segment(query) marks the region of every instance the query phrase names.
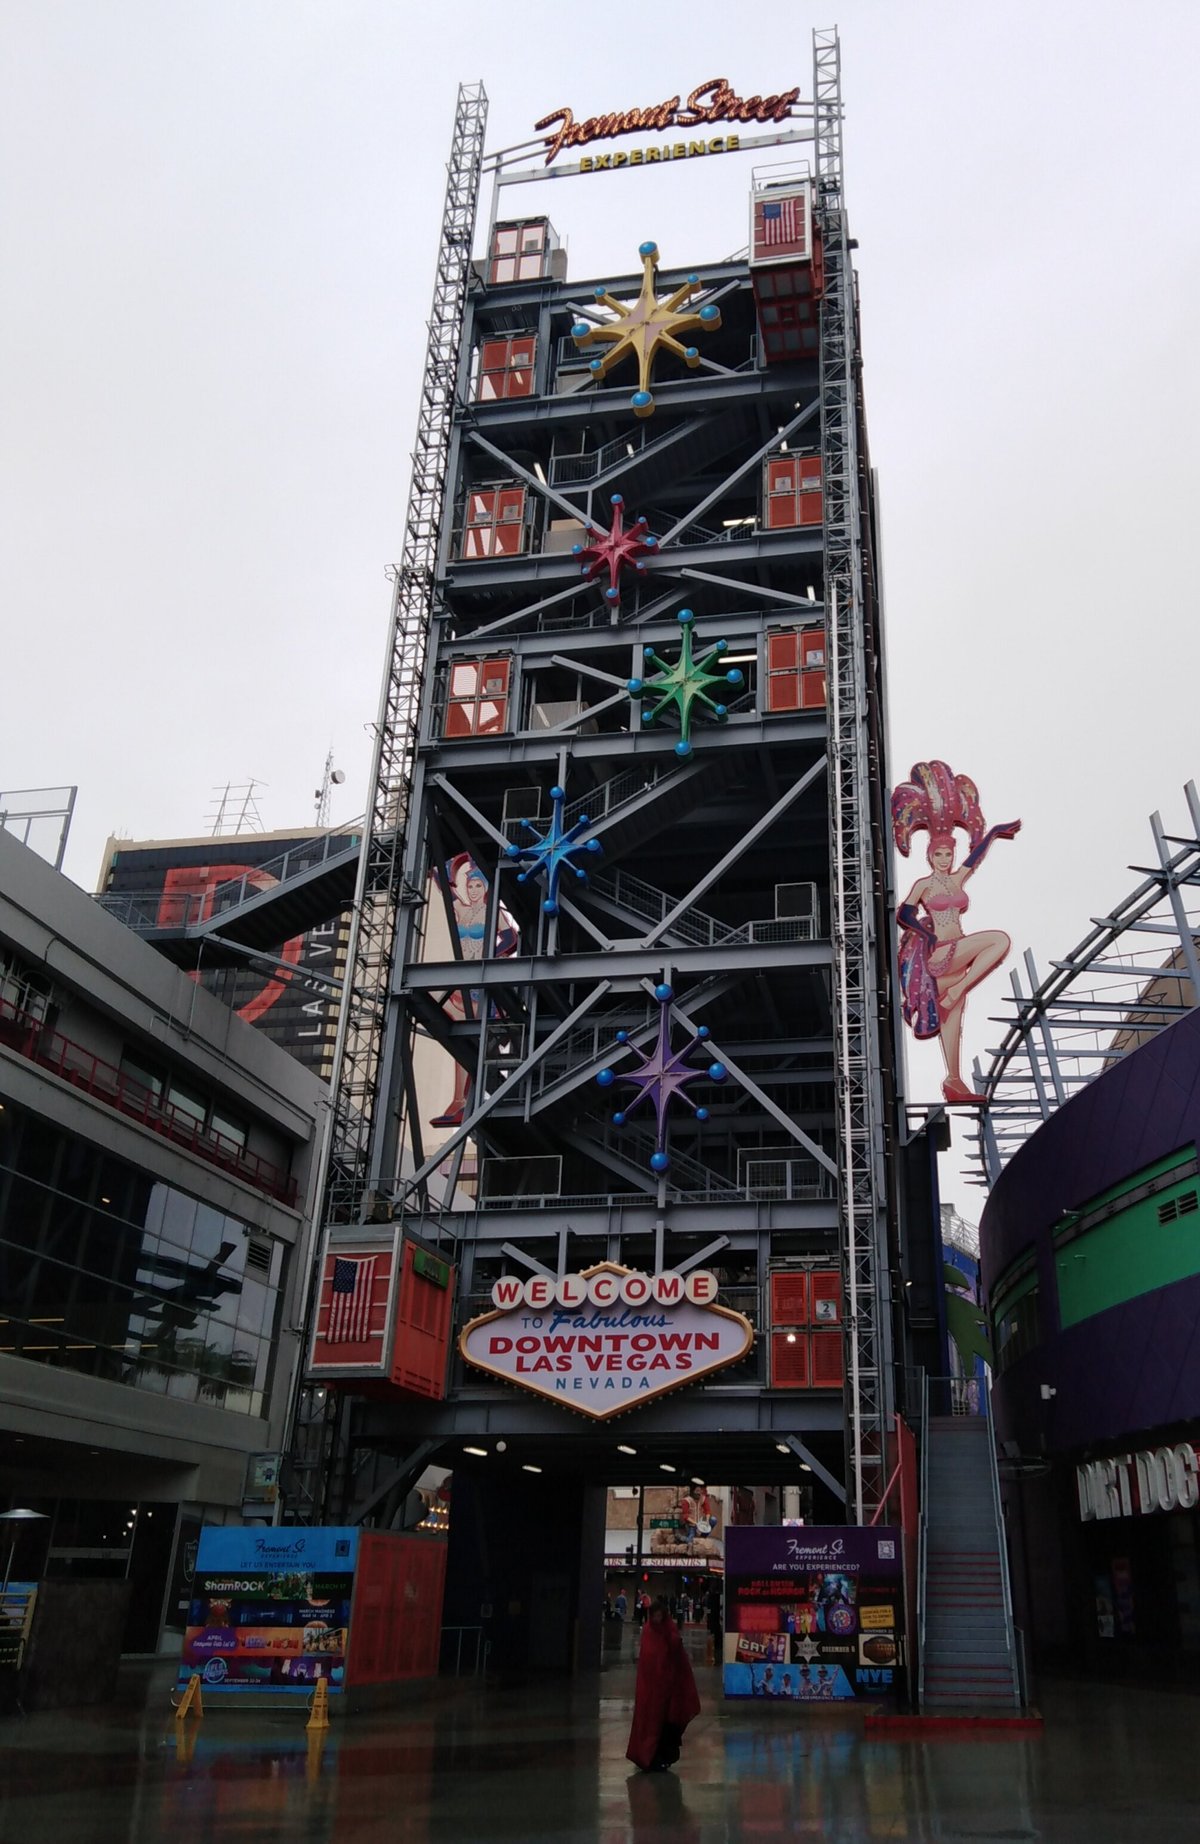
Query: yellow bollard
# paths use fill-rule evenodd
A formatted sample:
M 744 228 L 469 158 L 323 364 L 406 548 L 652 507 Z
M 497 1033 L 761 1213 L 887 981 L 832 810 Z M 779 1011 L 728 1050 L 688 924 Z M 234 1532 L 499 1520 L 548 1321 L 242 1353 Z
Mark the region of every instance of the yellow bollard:
M 326 1678 L 317 1679 L 309 1720 L 306 1727 L 309 1731 L 327 1729 L 329 1725 L 328 1692 L 328 1684 Z
M 199 1674 L 192 1674 L 181 1701 L 175 1708 L 175 1720 L 182 1723 L 190 1713 L 197 1719 L 203 1719 L 203 1710 L 201 1680 Z

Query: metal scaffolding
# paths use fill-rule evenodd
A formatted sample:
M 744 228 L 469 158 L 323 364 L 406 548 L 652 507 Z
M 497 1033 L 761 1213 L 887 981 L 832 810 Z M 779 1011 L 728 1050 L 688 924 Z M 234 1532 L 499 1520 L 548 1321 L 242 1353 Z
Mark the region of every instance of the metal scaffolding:
M 394 962 L 402 903 L 421 903 L 424 892 L 404 886 L 402 873 L 438 552 L 446 492 L 448 457 L 489 104 L 481 83 L 459 87 L 414 451 L 402 558 L 395 576 L 390 632 L 375 732 L 365 846 L 360 863 L 347 956 L 347 976 L 335 1050 L 332 1127 L 323 1190 L 323 1222 L 349 1223 L 370 1218 L 373 1184 L 395 1135 L 378 1119 L 389 985 Z
M 725 258 L 661 283 L 694 291 L 717 340 L 656 380 L 654 425 L 633 420 L 627 388 L 606 385 L 575 348 L 602 291 L 570 287 L 547 219 L 540 274 L 494 281 L 490 238 L 481 282 L 469 286 L 486 101 L 480 88 L 460 91 L 405 547 L 397 579 L 343 1012 L 322 1219 L 323 1256 L 398 1249 L 400 1236 L 444 1243 L 456 1266 L 458 1324 L 480 1311 L 498 1272 L 553 1274 L 598 1259 L 683 1272 L 715 1259 L 725 1297 L 760 1333 L 738 1371 L 638 1410 L 638 1447 L 691 1459 L 705 1476 L 766 1478 L 802 1463 L 862 1523 L 884 1504 L 892 1380 L 883 1148 L 891 1035 L 880 1027 L 882 863 L 873 813 L 881 799 L 879 673 L 854 279 L 842 191 L 840 63 L 836 32 L 814 36 L 817 221 L 826 265 L 818 334 L 815 279 L 804 351 L 772 364 L 761 353 L 754 263 Z M 325 1515 L 373 1516 L 432 1454 L 485 1430 L 581 1467 L 612 1464 L 555 1405 L 501 1392 L 455 1358 L 444 1398 L 405 1401 L 383 1389 L 335 1412 L 338 1390 L 306 1392 L 302 1420 L 320 1464 Z M 776 1276 L 816 1269 L 838 1276 L 846 1304 L 845 1373 L 799 1378 L 783 1366 L 798 1339 L 772 1320 Z M 604 1100 L 637 1066 L 687 1053 L 700 1105 L 657 1133 Z M 571 540 L 607 540 L 613 486 L 657 537 L 613 603 L 583 573 Z M 732 688 L 700 708 L 695 745 L 631 701 L 650 662 Z M 824 519 L 771 520 L 768 481 L 781 456 L 814 453 L 820 433 Z M 585 877 L 568 861 L 561 890 L 525 890 L 511 848 L 581 835 L 595 850 Z M 820 695 L 775 699 L 772 648 L 777 636 L 819 638 Z M 455 685 L 496 670 L 503 711 L 455 723 Z M 483 393 L 484 352 L 521 337 L 522 390 Z M 520 508 L 508 541 L 469 541 L 468 507 L 505 498 Z M 450 882 L 465 864 L 481 889 L 466 960 Z M 452 1103 L 419 1092 L 417 1064 L 455 1072 Z M 634 298 L 650 275 L 611 282 L 616 298 Z
M 1011 969 L 1010 1015 L 993 1021 L 1007 1026 L 986 1072 L 975 1062 L 976 1086 L 988 1099 L 979 1112 L 975 1143 L 967 1173 L 972 1182 L 990 1187 L 1025 1140 L 1078 1090 L 1200 1003 L 1200 802 L 1194 782 L 1185 786 L 1190 832 L 1169 836 L 1158 812 L 1149 817 L 1155 864 L 1131 867 L 1144 873 L 1143 880 L 1105 915 L 1092 918 L 1092 931 L 1063 959 L 1054 961 L 1048 974 L 1040 977 L 1033 955 L 1026 951 L 1023 971 Z
M 817 201 L 824 241 L 825 289 L 821 312 L 820 372 L 826 592 L 829 646 L 829 795 L 836 1087 L 841 1238 L 847 1299 L 848 1477 L 857 1522 L 865 1523 L 877 1512 L 885 1493 L 889 1411 L 886 1319 L 880 1285 L 886 1242 L 878 1094 L 879 1038 L 876 1004 L 881 981 L 873 927 L 875 872 L 870 816 L 868 726 L 858 405 L 859 356 L 855 291 L 843 190 L 840 49 L 836 29 L 814 32 Z

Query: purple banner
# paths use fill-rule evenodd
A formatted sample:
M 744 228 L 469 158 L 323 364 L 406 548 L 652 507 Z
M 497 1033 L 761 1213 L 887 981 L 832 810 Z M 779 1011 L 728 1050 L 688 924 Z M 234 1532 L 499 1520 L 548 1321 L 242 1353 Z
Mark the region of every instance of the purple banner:
M 786 1576 L 806 1571 L 834 1570 L 843 1573 L 900 1578 L 902 1567 L 901 1532 L 896 1527 L 730 1526 L 726 1530 L 726 1574 L 778 1573 Z

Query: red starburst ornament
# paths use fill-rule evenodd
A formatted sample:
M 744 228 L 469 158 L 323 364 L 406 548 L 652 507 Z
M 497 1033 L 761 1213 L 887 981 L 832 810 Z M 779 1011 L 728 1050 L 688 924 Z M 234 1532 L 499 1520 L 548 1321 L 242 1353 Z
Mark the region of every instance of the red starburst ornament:
M 603 591 L 605 601 L 616 607 L 620 600 L 620 575 L 625 568 L 640 574 L 645 570 L 644 558 L 656 552 L 658 540 L 648 532 L 646 517 L 639 517 L 627 532 L 624 528 L 624 509 L 622 495 L 612 495 L 613 521 L 611 530 L 603 535 L 590 523 L 586 530 L 593 541 L 586 546 L 575 545 L 572 552 L 581 559 L 581 574 L 590 581 L 608 573 L 611 585 Z

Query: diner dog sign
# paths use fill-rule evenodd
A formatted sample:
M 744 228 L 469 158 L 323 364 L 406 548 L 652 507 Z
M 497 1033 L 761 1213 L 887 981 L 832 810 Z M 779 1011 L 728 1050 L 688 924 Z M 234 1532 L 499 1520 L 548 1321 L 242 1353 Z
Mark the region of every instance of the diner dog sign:
M 559 1277 L 503 1278 L 492 1287 L 495 1310 L 471 1321 L 460 1334 L 460 1352 L 468 1362 L 493 1375 L 597 1419 L 610 1417 L 738 1361 L 751 1349 L 754 1333 L 748 1319 L 717 1304 L 718 1282 L 710 1271 L 648 1274 L 604 1262 L 582 1273 Z

